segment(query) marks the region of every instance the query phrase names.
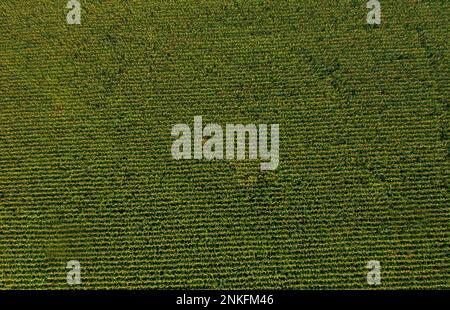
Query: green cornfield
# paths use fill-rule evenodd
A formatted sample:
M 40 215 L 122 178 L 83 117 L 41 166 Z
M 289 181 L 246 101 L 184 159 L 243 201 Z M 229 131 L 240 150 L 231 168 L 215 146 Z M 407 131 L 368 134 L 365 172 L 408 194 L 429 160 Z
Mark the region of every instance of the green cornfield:
M 450 289 L 449 113 L 450 100 L 450 2 L 434 0 L 381 0 L 381 25 L 368 25 L 366 0 L 129 0 L 81 0 L 81 25 L 67 24 L 67 0 L 0 0 L 0 289 Z M 279 165 L 275 171 L 261 171 L 259 160 L 173 160 L 170 149 L 175 138 L 170 133 L 174 124 L 187 124 L 192 128 L 195 115 L 202 115 L 204 124 L 280 124 Z M 68 285 L 66 264 L 75 259 L 81 266 L 81 285 Z M 368 285 L 368 263 L 373 260 L 381 262 L 381 285 Z

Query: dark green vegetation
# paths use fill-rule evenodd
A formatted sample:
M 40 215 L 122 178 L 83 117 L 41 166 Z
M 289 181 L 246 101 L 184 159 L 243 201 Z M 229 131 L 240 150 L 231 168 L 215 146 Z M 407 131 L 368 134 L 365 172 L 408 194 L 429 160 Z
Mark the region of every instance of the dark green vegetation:
M 66 25 L 66 1 L 1 0 L 0 11 L 0 288 L 67 288 L 65 262 L 74 259 L 81 261 L 83 288 L 369 288 L 366 282 L 367 260 L 382 261 L 382 285 L 377 288 L 450 288 L 449 176 L 449 1 L 382 1 L 382 26 L 366 26 L 366 1 L 205 1 L 82 1 L 82 26 Z M 194 115 L 202 115 L 206 123 L 280 123 L 280 166 L 273 172 L 260 172 L 258 161 L 174 161 L 170 155 L 172 125 L 191 122 Z

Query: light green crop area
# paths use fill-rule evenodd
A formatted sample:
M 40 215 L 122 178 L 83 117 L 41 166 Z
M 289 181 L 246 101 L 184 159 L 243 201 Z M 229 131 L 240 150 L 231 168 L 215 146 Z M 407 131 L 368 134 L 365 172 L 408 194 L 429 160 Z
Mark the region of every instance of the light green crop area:
M 81 264 L 82 289 L 102 288 L 279 289 L 368 289 L 366 263 L 371 260 L 381 261 L 382 282 L 378 289 L 417 288 L 450 288 L 449 111 L 450 78 L 449 47 L 450 1 L 381 1 L 382 19 L 380 26 L 366 25 L 366 1 L 348 0 L 269 1 L 181 0 L 118 1 L 81 0 L 81 25 L 66 24 L 66 1 L 0 0 L 0 289 L 73 289 L 66 282 L 66 262 L 77 259 Z M 194 115 L 202 115 L 204 123 L 231 124 L 280 124 L 280 165 L 275 171 L 261 171 L 257 160 L 173 160 L 171 126 L 184 122 L 192 127 Z

